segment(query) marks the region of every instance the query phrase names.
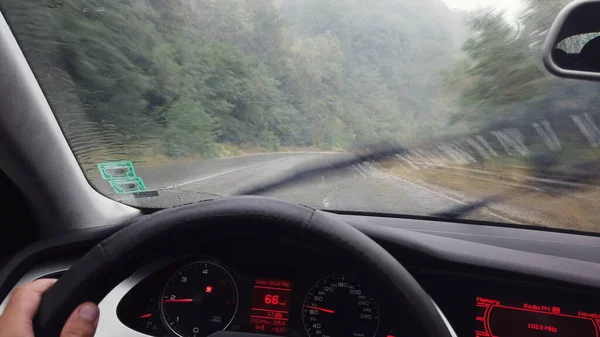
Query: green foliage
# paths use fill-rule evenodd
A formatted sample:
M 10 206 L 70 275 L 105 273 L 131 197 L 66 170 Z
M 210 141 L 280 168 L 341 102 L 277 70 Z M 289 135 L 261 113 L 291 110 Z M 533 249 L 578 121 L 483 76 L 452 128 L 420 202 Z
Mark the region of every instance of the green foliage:
M 598 91 L 598 85 L 586 82 L 558 79 L 548 74 L 541 63 L 541 50 L 546 34 L 558 12 L 571 0 L 527 0 L 525 9 L 520 14 L 520 18 L 517 23 L 507 21 L 503 13 L 492 10 L 475 13 L 469 21 L 471 36 L 463 45 L 464 57 L 443 72 L 446 88 L 446 94 L 453 108 L 451 121 L 455 123 L 462 122 L 480 129 L 486 129 L 508 124 L 515 125 L 525 122 L 551 118 L 559 114 L 585 112 L 593 103 Z M 570 47 L 583 44 L 580 37 L 576 37 L 574 41 L 567 41 Z
M 3 11 L 26 54 L 78 157 L 92 160 L 88 151 L 108 150 L 112 156 L 129 156 L 141 151 L 178 156 L 193 154 L 204 157 L 218 156 L 224 144 L 244 144 L 274 151 L 281 147 L 364 148 L 381 141 L 408 142 L 445 124 L 443 104 L 439 104 L 440 88 L 439 71 L 458 50 L 457 36 L 461 31 L 460 15 L 451 12 L 441 0 L 423 0 L 407 4 L 403 1 L 315 0 L 241 0 L 219 1 L 159 0 L 78 0 L 74 1 L 0 0 Z

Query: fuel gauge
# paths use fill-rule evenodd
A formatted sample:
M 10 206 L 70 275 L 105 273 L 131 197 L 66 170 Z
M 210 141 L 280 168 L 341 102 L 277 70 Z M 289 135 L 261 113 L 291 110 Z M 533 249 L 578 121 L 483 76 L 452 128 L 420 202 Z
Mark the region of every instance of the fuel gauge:
M 145 291 L 139 293 L 135 291 L 125 296 L 119 305 L 117 310 L 117 314 L 121 322 L 130 328 L 144 334 L 152 336 L 163 336 L 166 332 L 161 320 L 158 299 L 158 295 L 149 297 Z
M 155 313 L 147 313 L 140 316 L 139 317 L 138 325 L 139 327 L 139 331 L 144 331 L 148 334 L 152 335 L 151 331 L 157 331 L 159 327 L 160 321 L 159 317 L 157 317 Z

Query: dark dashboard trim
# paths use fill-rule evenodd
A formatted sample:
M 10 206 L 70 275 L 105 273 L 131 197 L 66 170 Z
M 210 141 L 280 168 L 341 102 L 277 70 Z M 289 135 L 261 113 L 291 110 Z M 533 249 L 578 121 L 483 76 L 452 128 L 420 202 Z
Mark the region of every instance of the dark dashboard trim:
M 560 282 L 564 282 L 587 288 L 595 288 L 600 286 L 600 264 L 591 262 L 562 257 L 522 251 L 435 235 L 409 230 L 402 231 L 387 227 L 378 227 L 370 225 L 355 225 L 357 228 L 386 247 L 393 246 L 400 246 L 413 251 L 420 252 L 436 260 L 503 272 L 547 279 Z M 393 255 L 398 256 L 393 252 L 389 252 Z
M 600 287 L 600 241 L 598 237 L 515 228 L 497 227 L 411 219 L 340 215 L 340 219 L 347 222 L 379 242 L 403 263 L 410 267 L 411 261 L 406 261 L 394 249 L 401 248 L 439 261 L 441 265 L 462 265 L 466 267 L 475 267 L 519 276 L 540 278 L 567 283 L 575 287 L 596 288 Z M 48 239 L 32 244 L 14 256 L 0 271 L 0 298 L 4 298 L 10 291 L 16 282 L 31 268 L 51 259 L 81 255 L 98 242 L 140 218 L 139 217 L 117 226 L 107 226 L 75 231 L 65 235 Z
M 420 215 L 385 213 L 381 213 L 358 211 L 336 210 L 328 210 L 325 211 L 344 216 L 355 216 L 377 218 L 384 218 L 397 220 L 401 219 L 410 220 L 419 220 L 452 224 L 464 224 L 480 226 L 487 226 L 497 228 L 525 229 L 530 230 L 567 234 L 589 236 L 600 238 L 600 232 L 587 232 L 580 230 L 555 227 L 541 226 L 503 222 L 497 222 L 459 218 L 444 218 Z
M 327 209 L 326 212 L 349 217 L 364 217 L 386 219 L 393 219 L 394 221 L 409 220 L 416 220 L 439 223 L 472 225 L 477 226 L 484 226 L 497 228 L 512 229 L 525 229 L 538 232 L 540 231 L 564 234 L 579 235 L 589 237 L 595 237 L 600 238 L 600 232 L 587 232 L 579 230 L 555 227 L 540 226 L 502 222 L 497 222 L 459 218 L 443 218 L 430 216 L 420 215 L 403 214 L 355 211 Z M 148 215 L 159 211 L 163 208 L 145 207 L 140 207 L 141 214 Z M 198 202 L 210 201 L 215 199 L 207 199 Z
M 525 252 L 529 252 L 590 262 L 600 264 L 600 238 L 595 236 L 561 233 L 537 229 L 533 230 L 526 228 L 477 225 L 454 222 L 433 221 L 409 219 L 389 218 L 373 216 L 353 216 L 341 215 L 342 219 L 356 227 L 369 227 L 380 228 L 385 227 L 409 230 L 417 232 L 499 247 Z
M 54 237 L 33 243 L 22 250 L 15 255 L 5 264 L 0 268 L 0 298 L 5 298 L 12 288 L 25 273 L 33 267 L 46 261 L 58 259 L 62 257 L 67 257 L 80 256 L 100 241 L 118 231 L 139 218 L 137 218 L 118 225 L 95 227 L 87 229 L 77 230 L 64 235 Z

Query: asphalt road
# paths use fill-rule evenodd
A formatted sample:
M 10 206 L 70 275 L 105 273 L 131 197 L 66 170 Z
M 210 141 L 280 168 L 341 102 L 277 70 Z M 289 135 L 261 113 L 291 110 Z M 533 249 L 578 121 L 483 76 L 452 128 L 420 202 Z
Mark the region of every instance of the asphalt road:
M 251 155 L 166 166 L 136 167 L 137 175 L 143 178 L 149 190 L 157 190 L 160 196 L 151 198 L 117 197 L 124 202 L 136 206 L 155 207 L 168 207 L 216 197 L 233 195 L 250 186 L 257 186 L 316 164 L 322 164 L 346 158 L 351 154 L 305 152 L 307 153 L 278 153 Z M 299 182 L 281 189 L 269 191 L 264 195 L 307 205 L 322 209 L 360 211 L 424 215 L 456 208 L 465 204 L 456 198 L 430 189 L 384 172 L 376 163 L 364 162 L 340 171 L 326 173 L 307 181 Z M 504 221 L 489 212 L 482 211 L 471 216 L 474 218 L 493 221 Z

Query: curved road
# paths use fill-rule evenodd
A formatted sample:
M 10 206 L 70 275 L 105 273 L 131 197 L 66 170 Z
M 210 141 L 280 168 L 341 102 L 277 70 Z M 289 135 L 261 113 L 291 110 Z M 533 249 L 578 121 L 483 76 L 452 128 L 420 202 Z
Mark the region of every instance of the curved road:
M 112 196 L 129 204 L 145 207 L 168 207 L 216 197 L 234 195 L 249 186 L 256 186 L 316 164 L 323 164 L 346 158 L 353 154 L 312 152 L 296 153 L 276 153 L 249 155 L 164 166 L 136 167 L 137 174 L 144 180 L 149 190 L 158 190 L 160 196 L 151 198 L 134 198 L 130 196 Z M 384 172 L 376 163 L 363 162 L 339 171 L 326 173 L 307 181 L 299 182 L 281 189 L 270 191 L 264 195 L 324 209 L 424 215 L 456 208 L 464 205 L 461 201 L 453 197 L 445 195 Z M 491 213 L 482 210 L 471 217 L 483 220 L 504 221 Z M 108 191 L 104 188 L 100 188 L 104 194 Z

